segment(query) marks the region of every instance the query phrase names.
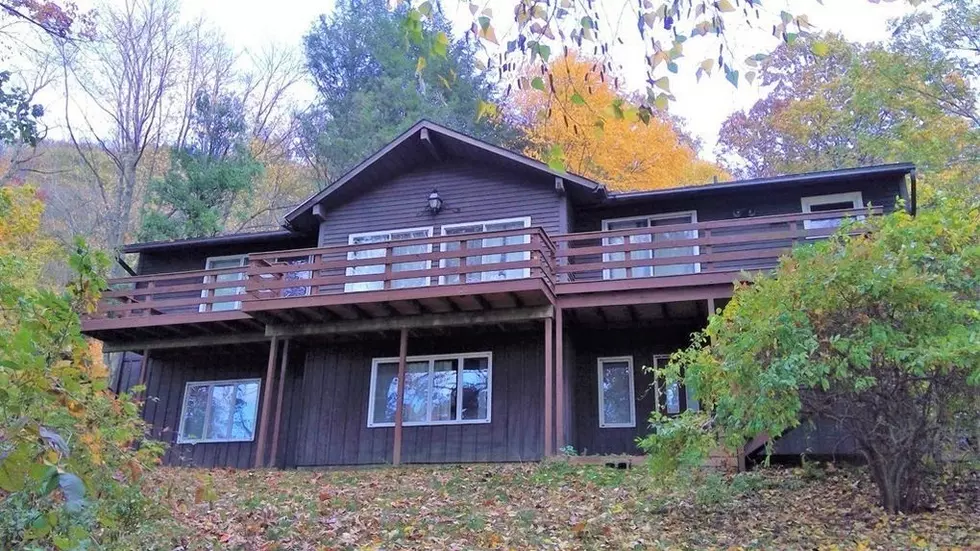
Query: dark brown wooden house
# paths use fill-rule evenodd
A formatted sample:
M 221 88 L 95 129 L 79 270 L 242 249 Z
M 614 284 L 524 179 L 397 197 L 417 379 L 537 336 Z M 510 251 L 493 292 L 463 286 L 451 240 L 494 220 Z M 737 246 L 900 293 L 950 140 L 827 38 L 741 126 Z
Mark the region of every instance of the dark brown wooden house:
M 693 392 L 680 386 L 655 386 L 643 368 L 663 362 L 731 296 L 734 281 L 753 271 L 770 269 L 790 247 L 830 234 L 843 217 L 892 210 L 900 197 L 914 209 L 914 168 L 906 163 L 637 193 L 611 192 L 602 185 L 423 121 L 288 214 L 282 231 L 127 246 L 125 252 L 140 255 L 135 276 L 113 280 L 95 315 L 83 321 L 84 333 L 105 342 L 106 351 L 130 351 L 115 387 L 125 389 L 144 380 L 147 398 L 144 414 L 156 437 L 171 443 L 165 462 L 192 466 L 285 467 L 403 463 L 539 460 L 569 446 L 581 454 L 637 454 L 635 439 L 647 431 L 647 418 L 655 407 L 671 415 L 699 405 Z M 785 438 L 790 452 L 819 440 L 803 433 Z

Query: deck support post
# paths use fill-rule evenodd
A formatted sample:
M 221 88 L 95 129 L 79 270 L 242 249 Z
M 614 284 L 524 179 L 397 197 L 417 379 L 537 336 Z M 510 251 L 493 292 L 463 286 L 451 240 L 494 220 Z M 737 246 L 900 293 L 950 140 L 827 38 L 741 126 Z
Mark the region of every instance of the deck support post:
M 149 357 L 150 349 L 143 349 L 140 364 L 139 376 L 137 384 L 144 387 L 140 392 L 138 405 L 141 418 L 145 412 L 147 391 L 145 387 L 148 381 Z M 121 390 L 121 386 L 122 378 L 120 374 L 120 387 L 117 387 L 117 395 Z M 122 369 L 124 364 L 121 360 L 120 367 L 120 372 Z
M 401 328 L 400 335 L 397 386 L 396 395 L 396 404 L 394 426 L 394 438 L 392 460 L 393 465 L 400 465 L 401 463 L 404 393 L 406 366 L 407 362 L 408 332 L 408 328 Z
M 564 341 L 563 332 L 563 312 L 562 308 L 558 307 L 555 312 L 555 352 L 556 374 L 555 380 L 556 398 L 555 410 L 556 420 L 556 450 L 561 451 L 567 444 L 566 440 L 565 415 L 564 407 L 565 403 L 564 373 L 565 371 L 563 351 L 563 345 Z
M 280 434 L 285 382 L 287 374 L 290 340 L 284 338 L 283 349 L 280 365 L 279 374 L 278 390 L 275 414 L 273 424 L 273 431 L 271 449 L 269 461 L 267 466 L 275 466 L 277 460 L 277 456 Z
M 544 397 L 544 457 L 549 457 L 553 455 L 553 447 L 554 443 L 553 438 L 554 419 L 553 394 L 554 366 L 553 362 L 554 358 L 554 319 L 549 317 L 545 319 L 545 363 L 544 368 L 545 374 Z
M 260 468 L 264 466 L 264 462 L 266 442 L 266 438 L 274 385 L 273 380 L 275 374 L 278 345 L 278 338 L 274 337 L 270 341 L 270 346 L 266 377 L 265 377 L 260 419 L 255 454 L 254 468 Z

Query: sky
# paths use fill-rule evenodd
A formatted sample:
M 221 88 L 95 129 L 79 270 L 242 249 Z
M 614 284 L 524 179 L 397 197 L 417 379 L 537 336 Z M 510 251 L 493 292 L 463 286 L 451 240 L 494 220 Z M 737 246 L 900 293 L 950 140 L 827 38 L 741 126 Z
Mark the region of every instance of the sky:
M 333 0 L 285 0 L 271 4 L 266 0 L 181 0 L 183 16 L 189 20 L 202 15 L 223 32 L 231 45 L 240 50 L 260 50 L 271 43 L 301 49 L 301 39 L 317 17 L 332 10 Z M 712 77 L 696 81 L 693 66 L 703 58 L 717 56 L 717 42 L 703 42 L 704 46 L 693 40 L 687 43 L 679 74 L 671 76 L 671 90 L 678 99 L 670 107 L 671 113 L 685 119 L 687 131 L 702 142 L 701 157 L 711 160 L 721 124 L 733 111 L 750 109 L 767 91 L 743 81 L 737 90 L 718 72 Z M 764 9 L 777 14 L 784 9 L 796 14 L 805 13 L 818 30 L 842 33 L 849 40 L 865 42 L 887 39 L 889 20 L 910 12 L 913 8 L 904 0 L 880 3 L 863 0 L 766 0 Z M 624 31 L 616 33 L 626 40 L 612 52 L 613 59 L 621 62 L 626 91 L 644 90 L 646 77 L 641 44 L 630 9 L 622 17 L 624 2 L 632 3 L 637 0 L 595 0 L 610 27 L 620 20 Z M 779 43 L 765 31 L 747 29 L 743 23 L 736 23 L 733 18 L 726 36 L 734 58 L 739 60 L 756 53 L 769 51 Z M 460 35 L 472 22 L 467 2 L 459 0 L 442 0 L 445 13 L 455 23 Z M 481 0 L 494 11 L 500 44 L 505 44 L 509 11 L 513 10 L 514 0 Z M 306 82 L 292 93 L 301 102 L 309 102 L 314 96 L 313 88 Z M 78 2 L 83 9 L 91 2 Z M 64 101 L 59 96 L 48 101 Z
M 231 43 L 240 48 L 259 48 L 270 42 L 299 46 L 301 38 L 316 18 L 332 9 L 332 1 L 311 1 L 287 0 L 288 9 L 270 10 L 266 0 L 182 0 L 187 14 L 204 15 L 222 29 Z M 680 74 L 671 76 L 671 88 L 677 100 L 670 108 L 672 113 L 685 119 L 687 130 L 702 142 L 702 156 L 711 160 L 721 124 L 733 111 L 749 109 L 766 91 L 744 82 L 736 89 L 718 73 L 697 83 L 692 70 L 684 70 L 683 61 Z M 910 5 L 903 1 L 876 3 L 863 0 L 768 0 L 765 8 L 777 14 L 781 9 L 807 14 L 817 29 L 841 33 L 850 40 L 866 42 L 885 40 L 888 36 L 888 21 L 911 11 Z M 631 13 L 618 34 L 628 39 L 613 56 L 622 61 L 626 87 L 635 90 L 645 89 L 645 70 Z M 774 47 L 779 43 L 764 31 L 747 31 L 743 24 L 730 30 L 728 40 L 739 59 Z M 460 32 L 469 27 L 471 21 L 467 3 L 444 0 L 443 5 L 448 16 L 455 21 Z M 508 9 L 512 10 L 513 0 L 487 0 L 486 5 L 494 9 L 495 23 L 505 31 Z M 598 0 L 602 13 L 622 14 L 623 0 Z M 684 54 L 690 66 L 717 53 L 700 54 L 691 40 L 692 48 Z M 312 98 L 312 88 L 307 88 L 298 92 L 298 98 Z M 611 22 L 618 18 L 614 16 L 605 18 Z M 500 43 L 504 44 L 506 37 L 500 36 Z

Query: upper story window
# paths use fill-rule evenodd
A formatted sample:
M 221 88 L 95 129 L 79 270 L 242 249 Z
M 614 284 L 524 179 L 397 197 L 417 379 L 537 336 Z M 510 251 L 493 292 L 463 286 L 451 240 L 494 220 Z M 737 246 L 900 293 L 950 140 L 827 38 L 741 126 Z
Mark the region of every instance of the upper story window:
M 665 226 L 692 224 L 697 222 L 696 210 L 638 217 L 602 220 L 602 229 L 608 231 L 650 228 L 659 230 L 648 233 L 634 233 L 627 236 L 616 236 L 603 239 L 603 245 L 621 245 L 627 243 L 652 243 L 652 248 L 628 251 L 628 256 L 631 266 L 610 268 L 603 271 L 603 279 L 678 275 L 696 273 L 700 271 L 700 263 L 690 263 L 643 265 L 644 260 L 697 256 L 700 248 L 696 245 L 682 246 L 655 247 L 658 242 L 674 242 L 698 238 L 698 231 L 694 229 L 671 230 Z M 627 262 L 627 252 L 611 252 L 603 254 L 603 262 Z
M 432 237 L 432 227 L 417 228 L 349 234 L 349 244 L 354 245 L 385 243 L 402 240 Z M 413 244 L 409 245 L 391 247 L 390 253 L 392 257 L 432 252 L 432 244 Z M 346 268 L 346 276 L 359 276 L 385 273 L 384 263 L 351 266 Z M 376 280 L 360 281 L 345 284 L 345 292 L 379 290 L 384 289 L 384 278 Z M 389 250 L 385 247 L 375 249 L 366 249 L 348 252 L 347 260 L 360 260 L 386 257 Z M 407 261 L 391 263 L 391 272 L 398 272 L 424 270 L 431 268 L 431 261 Z M 430 277 L 414 277 L 416 278 L 392 279 L 390 287 L 395 289 L 402 288 L 426 286 L 430 284 Z
M 853 192 L 805 197 L 801 199 L 803 213 L 814 213 L 850 209 L 859 209 L 864 207 L 862 192 Z M 804 229 L 833 228 L 837 227 L 842 223 L 842 218 L 826 218 L 817 220 L 804 220 Z
M 471 234 L 528 228 L 531 222 L 530 217 L 515 218 L 447 225 L 442 226 L 442 235 L 464 237 Z M 441 245 L 441 251 L 471 250 L 476 251 L 487 248 L 527 244 L 530 238 L 528 234 L 501 236 L 446 242 Z M 508 269 L 505 265 L 491 271 L 466 273 L 462 281 L 468 283 L 523 278 L 530 277 L 529 268 Z M 530 252 L 521 251 L 471 255 L 465 256 L 466 266 L 474 266 L 518 262 L 530 259 Z M 460 258 L 442 259 L 441 267 L 460 267 Z M 443 283 L 450 284 L 460 283 L 461 275 L 450 275 L 443 278 Z
M 185 386 L 184 398 L 181 410 L 178 443 L 195 443 L 253 441 L 260 385 L 260 379 L 242 379 L 238 380 L 189 382 Z
M 403 404 L 403 425 L 469 424 L 490 422 L 491 402 L 492 354 L 488 352 L 408 357 L 406 363 Z M 398 371 L 398 358 L 375 358 L 372 363 L 368 427 L 394 426 L 397 401 Z
M 636 423 L 634 377 L 632 356 L 598 358 L 597 364 L 598 370 L 599 424 L 600 428 L 636 427 Z
M 231 268 L 244 268 L 247 264 L 247 255 L 230 255 L 228 256 L 207 257 L 205 269 L 210 270 L 219 270 Z M 245 290 L 244 286 L 234 286 L 230 283 L 215 288 L 202 290 L 201 298 L 233 296 L 243 294 Z M 241 301 L 228 300 L 223 302 L 202 303 L 199 307 L 199 312 L 241 310 Z M 246 277 L 245 270 L 231 272 L 205 276 L 204 280 L 205 284 L 220 282 L 227 282 L 244 281 Z

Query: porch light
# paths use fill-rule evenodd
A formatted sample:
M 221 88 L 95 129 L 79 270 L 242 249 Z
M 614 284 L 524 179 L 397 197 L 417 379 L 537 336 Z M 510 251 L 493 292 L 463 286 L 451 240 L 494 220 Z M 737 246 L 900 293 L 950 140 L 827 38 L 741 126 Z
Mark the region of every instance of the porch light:
M 427 204 L 427 209 L 430 214 L 434 215 L 438 213 L 442 208 L 443 204 L 443 200 L 439 195 L 437 190 L 434 189 L 428 197 Z

